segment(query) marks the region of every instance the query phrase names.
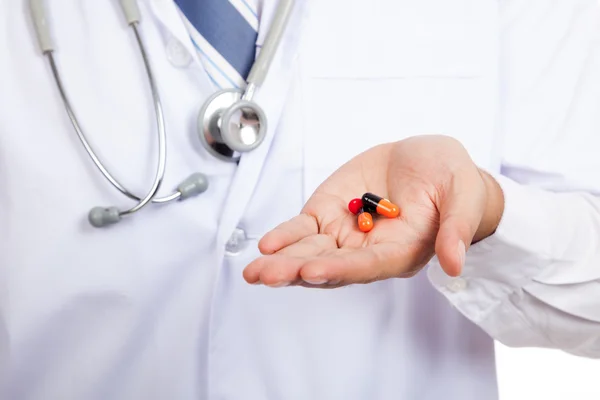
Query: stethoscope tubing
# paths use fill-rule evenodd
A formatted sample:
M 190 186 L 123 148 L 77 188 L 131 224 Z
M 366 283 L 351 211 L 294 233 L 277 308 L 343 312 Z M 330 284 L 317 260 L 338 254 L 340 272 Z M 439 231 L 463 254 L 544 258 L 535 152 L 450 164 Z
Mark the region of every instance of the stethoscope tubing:
M 279 0 L 275 14 L 272 22 L 256 61 L 251 69 L 247 79 L 248 86 L 243 97 L 244 100 L 249 101 L 252 99 L 254 92 L 257 88 L 262 86 L 267 76 L 277 50 L 282 40 L 283 33 L 288 24 L 293 8 L 295 0 Z
M 49 34 L 49 28 L 41 0 L 31 0 L 30 4 L 40 44 L 44 53 L 48 58 L 53 75 L 69 118 L 84 148 L 98 169 L 110 184 L 130 199 L 138 202 L 135 206 L 127 210 L 120 211 L 119 215 L 123 216 L 137 212 L 150 203 L 164 204 L 178 199 L 182 196 L 179 191 L 158 199 L 156 195 L 164 180 L 166 165 L 166 133 L 164 115 L 160 97 L 144 43 L 137 26 L 139 22 L 139 14 L 136 3 L 132 1 L 121 1 L 122 6 L 128 23 L 133 29 L 144 64 L 153 99 L 153 105 L 156 119 L 158 143 L 158 160 L 155 175 L 151 186 L 147 194 L 143 197 L 136 195 L 117 180 L 105 166 L 88 140 L 77 118 L 63 84 L 60 73 L 53 56 L 54 47 Z
M 102 174 L 110 183 L 114 187 L 126 196 L 139 203 L 127 210 L 120 211 L 119 214 L 123 216 L 134 213 L 138 211 L 151 202 L 158 203 L 164 203 L 178 198 L 180 194 L 176 193 L 170 196 L 163 198 L 155 198 L 156 194 L 160 188 L 164 179 L 166 167 L 166 137 L 165 124 L 162 106 L 151 68 L 149 64 L 142 39 L 137 28 L 136 21 L 130 24 L 134 31 L 144 62 L 150 85 L 153 98 L 155 112 L 158 132 L 158 140 L 159 146 L 157 167 L 151 188 L 146 195 L 142 198 L 134 194 L 126 188 L 111 174 L 92 147 L 79 123 L 63 85 L 61 77 L 53 56 L 52 51 L 45 52 L 49 60 L 53 74 L 66 110 L 72 124 L 80 140 L 89 156 Z
M 68 116 L 81 143 L 96 167 L 110 184 L 125 196 L 137 202 L 133 207 L 122 211 L 116 207 L 97 207 L 90 211 L 89 220 L 93 226 L 99 227 L 118 222 L 122 216 L 135 213 L 151 203 L 167 203 L 172 201 L 186 199 L 204 192 L 208 187 L 207 177 L 200 173 L 193 174 L 180 184 L 175 192 L 163 197 L 156 197 L 164 181 L 166 168 L 167 150 L 165 120 L 158 89 L 143 40 L 139 32 L 140 15 L 137 0 L 119 0 L 128 25 L 133 29 L 144 64 L 153 99 L 153 103 L 157 129 L 158 151 L 158 158 L 152 185 L 145 196 L 138 196 L 121 184 L 108 169 L 93 148 L 79 122 L 68 96 L 54 58 L 55 47 L 50 32 L 50 27 L 44 7 L 44 0 L 29 0 L 30 12 L 34 25 L 39 47 L 48 60 L 55 81 Z M 266 135 L 267 118 L 263 110 L 252 100 L 257 89 L 264 83 L 292 11 L 295 0 L 280 0 L 272 23 L 259 55 L 250 72 L 245 90 L 239 90 L 239 95 L 229 103 L 224 114 L 227 120 L 224 131 L 215 133 L 220 137 L 222 132 L 226 143 L 233 151 L 244 152 L 252 150 L 260 145 Z M 233 115 L 248 111 L 255 114 L 258 130 L 254 143 L 242 142 L 240 138 L 230 131 L 229 120 L 233 120 Z M 204 141 L 203 145 L 209 150 L 210 145 Z M 213 153 L 223 160 L 227 157 Z

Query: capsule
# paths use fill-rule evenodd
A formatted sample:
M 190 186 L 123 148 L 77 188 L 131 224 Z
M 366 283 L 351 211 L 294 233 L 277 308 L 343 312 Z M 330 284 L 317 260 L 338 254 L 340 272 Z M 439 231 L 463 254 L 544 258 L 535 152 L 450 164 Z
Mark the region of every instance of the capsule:
M 400 212 L 399 207 L 392 203 L 388 200 L 370 193 L 365 193 L 362 197 L 362 201 L 364 210 L 371 213 L 376 213 L 384 216 L 388 218 L 396 218 Z
M 362 200 L 360 198 L 356 198 L 356 199 L 351 200 L 348 206 L 349 211 L 353 214 L 356 215 L 360 212 L 363 206 Z
M 366 233 L 372 230 L 374 226 L 373 221 L 372 215 L 368 212 L 364 211 L 364 209 L 361 209 L 358 215 L 358 226 L 361 231 L 362 232 Z

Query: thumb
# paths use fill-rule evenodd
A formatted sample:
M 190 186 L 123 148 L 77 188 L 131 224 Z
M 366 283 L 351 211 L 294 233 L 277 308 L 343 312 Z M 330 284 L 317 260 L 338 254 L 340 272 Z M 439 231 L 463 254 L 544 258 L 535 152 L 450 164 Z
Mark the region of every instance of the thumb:
M 453 277 L 461 275 L 465 260 L 466 253 L 481 222 L 484 211 L 486 194 L 485 185 L 479 171 L 472 172 L 455 175 L 443 192 L 438 207 L 440 214 L 440 227 L 436 238 L 435 251 L 441 266 L 445 273 Z

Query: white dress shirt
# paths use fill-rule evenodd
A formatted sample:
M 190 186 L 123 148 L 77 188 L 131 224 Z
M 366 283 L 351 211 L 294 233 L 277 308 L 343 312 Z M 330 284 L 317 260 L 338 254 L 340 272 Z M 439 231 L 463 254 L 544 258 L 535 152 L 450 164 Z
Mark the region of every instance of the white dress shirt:
M 130 204 L 104 181 L 83 150 L 66 115 L 46 61 L 37 48 L 25 1 L 0 0 L 0 398 L 15 400 L 129 400 L 133 399 L 224 400 L 365 400 L 492 400 L 497 398 L 493 338 L 512 346 L 545 346 L 592 357 L 600 356 L 600 202 L 592 195 L 599 191 L 600 106 L 599 19 L 597 1 L 472 0 L 299 0 L 269 75 L 256 97 L 269 117 L 269 131 L 262 147 L 244 157 L 238 166 L 214 159 L 201 146 L 196 135 L 198 110 L 215 89 L 197 56 L 179 12 L 171 0 L 139 0 L 142 14 L 141 30 L 161 93 L 168 133 L 167 175 L 161 193 L 167 193 L 196 170 L 209 175 L 210 189 L 197 198 L 165 206 L 152 206 L 108 229 L 92 229 L 85 219 L 90 207 Z M 423 133 L 448 134 L 464 143 L 476 163 L 497 176 L 506 194 L 506 211 L 496 234 L 470 248 L 463 276 L 453 280 L 442 275 L 435 261 L 418 277 L 327 291 L 298 288 L 273 289 L 246 284 L 241 271 L 258 255 L 257 240 L 277 224 L 296 215 L 318 184 L 340 165 L 370 146 Z M 125 185 L 141 194 L 152 182 L 156 155 L 155 125 L 150 93 L 136 43 L 115 2 L 47 1 L 57 63 L 78 118 L 105 162 Z M 263 42 L 276 1 L 264 1 L 258 44 Z

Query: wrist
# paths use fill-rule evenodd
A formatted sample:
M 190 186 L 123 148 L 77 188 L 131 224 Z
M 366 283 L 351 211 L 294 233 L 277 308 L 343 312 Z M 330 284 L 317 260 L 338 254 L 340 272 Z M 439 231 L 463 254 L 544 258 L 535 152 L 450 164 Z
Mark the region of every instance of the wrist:
M 504 212 L 504 194 L 500 185 L 490 174 L 480 169 L 480 174 L 485 187 L 486 197 L 486 203 L 484 213 L 478 229 L 473 239 L 472 243 L 475 243 L 484 239 L 494 234 L 499 225 L 501 219 Z

